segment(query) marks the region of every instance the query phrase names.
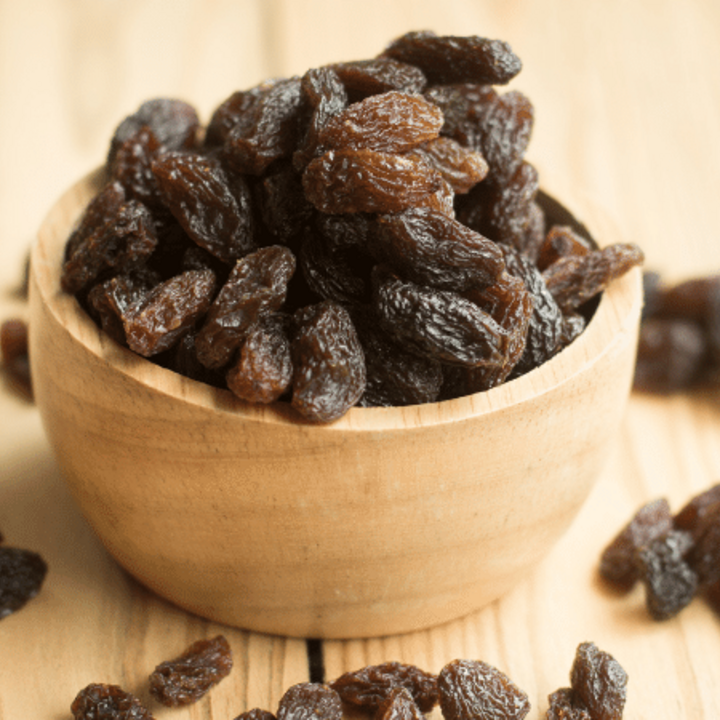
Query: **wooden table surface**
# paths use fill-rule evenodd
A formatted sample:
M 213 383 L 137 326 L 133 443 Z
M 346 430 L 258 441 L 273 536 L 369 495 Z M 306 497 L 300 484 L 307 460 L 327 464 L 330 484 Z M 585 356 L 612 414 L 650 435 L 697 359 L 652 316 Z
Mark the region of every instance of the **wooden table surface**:
M 648 265 L 675 280 L 720 269 L 720 4 L 715 0 L 614 0 L 570 3 L 563 0 L 365 0 L 360 4 L 337 0 L 0 0 L 0 320 L 26 314 L 25 303 L 15 294 L 27 249 L 46 210 L 65 187 L 102 161 L 111 132 L 120 119 L 152 96 L 179 96 L 195 102 L 204 119 L 230 93 L 271 76 L 294 74 L 330 61 L 369 57 L 406 30 L 431 28 L 442 34 L 476 34 L 508 40 L 524 62 L 524 72 L 511 84 L 533 100 L 537 119 L 529 156 L 553 188 L 571 187 L 594 196 L 615 218 L 625 237 L 644 247 Z M 676 509 L 690 496 L 720 479 L 720 403 L 711 396 L 642 397 L 633 394 L 619 436 L 596 487 L 572 527 L 548 558 L 505 598 L 464 619 L 420 633 L 374 640 L 323 643 L 322 654 L 327 679 L 369 663 L 402 659 L 434 672 L 457 657 L 482 659 L 498 666 L 529 694 L 533 706 L 529 720 L 544 717 L 547 694 L 566 683 L 577 643 L 590 639 L 619 659 L 630 675 L 626 719 L 709 720 L 720 716 L 720 620 L 698 599 L 674 619 L 660 624 L 647 619 L 640 589 L 623 598 L 608 592 L 597 580 L 597 560 L 602 547 L 642 502 L 664 495 Z M 0 621 L 0 720 L 59 720 L 70 717 L 69 706 L 77 691 L 92 681 L 119 684 L 149 702 L 145 678 L 157 663 L 174 655 L 192 641 L 224 631 L 236 657 L 233 673 L 197 705 L 178 711 L 151 706 L 158 718 L 229 720 L 254 705 L 273 709 L 287 686 L 309 678 L 308 649 L 304 640 L 264 636 L 217 626 L 180 611 L 144 590 L 113 563 L 72 504 L 45 439 L 36 409 L 4 387 L 0 391 L 0 528 L 9 544 L 42 552 L 51 568 L 41 594 L 18 613 Z

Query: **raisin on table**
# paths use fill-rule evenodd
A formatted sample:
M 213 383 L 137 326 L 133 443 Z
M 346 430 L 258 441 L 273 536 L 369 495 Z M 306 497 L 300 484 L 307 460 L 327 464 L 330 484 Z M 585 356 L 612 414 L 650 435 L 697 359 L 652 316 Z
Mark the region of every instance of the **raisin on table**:
M 293 685 L 285 692 L 280 701 L 276 715 L 278 720 L 342 720 L 342 702 L 338 694 L 329 686 L 324 684 L 307 682 Z
M 71 705 L 71 711 L 75 720 L 153 720 L 153 716 L 140 700 L 117 685 L 94 683 L 87 686 L 79 692 Z
M 269 711 L 259 708 L 254 708 L 244 712 L 234 718 L 234 720 L 276 720 L 276 716 Z
M 438 702 L 437 676 L 410 664 L 395 662 L 387 662 L 377 665 L 366 666 L 356 671 L 346 673 L 337 678 L 331 685 L 339 694 L 345 703 L 376 711 L 396 688 L 403 688 L 407 690 L 422 713 L 429 713 Z
M 212 639 L 198 641 L 189 646 L 179 657 L 159 664 L 150 676 L 150 693 L 160 702 L 169 707 L 184 706 L 195 702 L 205 695 L 209 690 L 229 674 L 233 665 L 231 649 L 224 636 L 219 635 Z
M 584 642 L 578 646 L 570 675 L 572 690 L 584 707 L 586 707 L 592 720 L 621 720 L 626 700 L 628 675 L 613 656 L 601 650 L 592 642 Z
M 527 694 L 518 688 L 506 675 L 496 668 L 482 661 L 466 660 L 455 660 L 445 666 L 438 676 L 439 703 L 445 720 L 521 720 L 526 717 L 531 707 Z
M 47 564 L 39 554 L 28 550 L 2 546 L 0 550 L 0 619 L 4 618 L 23 607 L 26 603 L 37 595 L 41 588 L 47 573 Z

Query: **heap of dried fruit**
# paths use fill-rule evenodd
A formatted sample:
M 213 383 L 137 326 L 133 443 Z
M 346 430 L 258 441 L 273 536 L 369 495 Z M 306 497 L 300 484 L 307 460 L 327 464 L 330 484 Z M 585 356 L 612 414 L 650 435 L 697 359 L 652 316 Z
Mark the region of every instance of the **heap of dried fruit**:
M 692 498 L 680 512 L 673 516 L 666 499 L 659 499 L 648 503 L 639 509 L 630 521 L 606 548 L 601 556 L 600 573 L 604 579 L 623 592 L 627 592 L 639 581 L 644 584 L 647 610 L 654 619 L 663 620 L 675 616 L 699 593 L 703 593 L 715 608 L 720 611 L 720 483 Z
M 543 208 L 536 169 L 524 159 L 535 117 L 530 101 L 518 91 L 499 93 L 494 86 L 506 84 L 521 70 L 521 62 L 506 43 L 479 37 L 440 37 L 431 32 L 412 32 L 395 40 L 377 58 L 332 64 L 234 93 L 218 107 L 204 130 L 193 107 L 179 100 L 151 100 L 119 125 L 110 145 L 105 182 L 68 239 L 61 286 L 76 297 L 105 332 L 134 351 L 188 377 L 227 388 L 251 403 L 287 400 L 309 421 L 332 422 L 355 404 L 366 407 L 426 403 L 486 390 L 535 368 L 560 351 L 582 331 L 593 310 L 590 301 L 615 278 L 642 261 L 642 252 L 631 244 L 598 250 L 579 226 L 569 227 Z

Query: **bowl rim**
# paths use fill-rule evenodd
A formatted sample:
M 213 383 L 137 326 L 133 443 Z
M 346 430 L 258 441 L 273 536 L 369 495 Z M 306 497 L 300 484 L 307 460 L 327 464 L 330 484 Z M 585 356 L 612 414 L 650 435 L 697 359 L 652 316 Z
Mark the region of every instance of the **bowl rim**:
M 341 418 L 329 423 L 315 423 L 303 418 L 287 403 L 255 404 L 239 399 L 230 391 L 190 379 L 158 365 L 120 345 L 106 335 L 82 309 L 75 297 L 60 289 L 60 269 L 67 237 L 87 203 L 106 179 L 105 169 L 101 167 L 87 174 L 65 191 L 48 212 L 40 227 L 31 252 L 31 294 L 38 291 L 39 299 L 57 323 L 88 352 L 132 381 L 148 389 L 186 403 L 218 412 L 235 414 L 245 421 L 298 426 L 319 431 L 389 431 L 448 424 L 491 413 L 532 400 L 549 392 L 587 370 L 637 328 L 642 303 L 641 269 L 636 267 L 614 282 L 603 292 L 594 315 L 581 335 L 555 356 L 538 367 L 516 379 L 486 391 L 439 402 L 405 406 L 364 408 L 352 407 Z M 555 195 L 543 188 L 541 192 L 568 212 L 580 226 L 585 227 L 580 218 L 590 215 L 602 221 L 604 231 L 614 237 L 598 243 L 602 246 L 621 241 L 615 225 L 590 198 L 573 193 L 570 202 L 557 200 Z M 598 241 L 591 223 L 588 231 Z

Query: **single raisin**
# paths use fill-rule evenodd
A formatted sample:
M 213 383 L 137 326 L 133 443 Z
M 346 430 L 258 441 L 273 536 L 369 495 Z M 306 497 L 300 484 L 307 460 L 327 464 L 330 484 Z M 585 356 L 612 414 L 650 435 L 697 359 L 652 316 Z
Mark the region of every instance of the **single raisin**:
M 234 720 L 276 720 L 276 716 L 272 713 L 266 710 L 258 708 L 254 708 L 244 712 L 234 718 Z
M 342 702 L 337 692 L 327 685 L 319 683 L 300 683 L 290 687 L 284 694 L 280 700 L 277 712 L 277 720 L 342 720 Z
M 438 702 L 437 676 L 410 664 L 395 662 L 386 662 L 381 664 L 368 666 L 342 675 L 334 681 L 331 685 L 339 694 L 343 702 L 375 711 L 387 700 L 394 689 L 403 688 L 408 691 L 421 712 L 429 713 Z
M 153 720 L 153 716 L 144 706 L 139 699 L 115 685 L 101 684 L 94 683 L 87 686 L 79 692 L 71 705 L 71 711 L 75 720 Z
M 421 712 L 409 691 L 403 687 L 397 687 L 390 691 L 387 697 L 379 707 L 375 715 L 375 720 L 424 720 L 424 716 Z
M 586 707 L 592 720 L 621 720 L 626 699 L 628 677 L 626 672 L 613 656 L 599 649 L 591 642 L 584 642 L 578 646 L 570 675 L 572 690 L 584 707 Z
M 329 422 L 340 417 L 359 400 L 365 390 L 366 376 L 365 363 L 362 348 L 350 316 L 345 308 L 335 302 L 327 300 L 299 310 L 294 315 L 295 330 L 291 343 L 292 356 L 294 367 L 292 386 L 292 406 L 307 419 L 319 422 Z
M 192 644 L 177 658 L 164 662 L 157 666 L 149 678 L 151 695 L 164 705 L 171 707 L 184 706 L 195 702 L 205 695 L 209 690 L 229 674 L 233 665 L 231 649 L 224 636 L 219 635 L 212 639 L 200 640 Z
M 522 63 L 506 42 L 488 39 L 477 36 L 460 37 L 450 36 L 438 36 L 428 31 L 410 32 L 392 42 L 386 49 L 381 56 L 410 64 L 421 69 L 431 84 L 474 83 L 483 85 L 506 84 L 521 71 Z
M 156 179 L 151 169 L 153 161 L 162 154 L 163 148 L 149 126 L 144 126 L 117 147 L 110 169 L 112 179 L 122 184 L 128 198 L 137 200 L 151 207 L 156 207 L 160 202 Z
M 438 677 L 439 702 L 445 720 L 523 720 L 530 710 L 530 703 L 527 695 L 521 690 L 501 671 L 485 662 L 470 660 L 454 660 L 443 668 Z
M 482 155 L 478 152 L 463 146 L 451 138 L 445 137 L 438 137 L 416 146 L 407 152 L 408 156 L 417 158 L 439 172 L 457 194 L 465 194 L 474 186 L 488 175 L 488 164 Z
M 409 93 L 421 93 L 427 85 L 427 81 L 422 71 L 412 65 L 387 58 L 375 58 L 364 60 L 337 63 L 329 66 L 337 75 L 342 82 L 347 92 L 350 102 L 357 102 L 369 96 L 384 93 L 390 91 L 399 91 Z
M 536 264 L 541 271 L 546 269 L 561 258 L 573 256 L 577 257 L 586 255 L 591 249 L 588 241 L 568 226 L 555 226 L 551 227 L 539 249 Z
M 37 595 L 41 588 L 48 570 L 47 564 L 39 554 L 28 550 L 2 546 L 0 550 L 0 619 L 4 618 L 23 607 L 26 603 Z

